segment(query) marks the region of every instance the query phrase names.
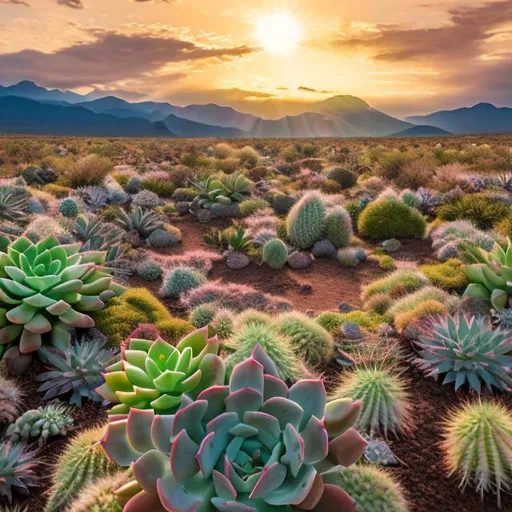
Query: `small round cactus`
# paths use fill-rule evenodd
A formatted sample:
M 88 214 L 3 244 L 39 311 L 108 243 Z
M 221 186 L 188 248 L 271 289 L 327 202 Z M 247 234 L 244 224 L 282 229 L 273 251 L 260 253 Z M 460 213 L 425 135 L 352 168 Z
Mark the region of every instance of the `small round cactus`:
M 485 492 L 495 490 L 499 505 L 501 500 L 501 491 L 509 489 L 512 482 L 512 413 L 502 404 L 491 401 L 479 401 L 472 403 L 468 403 L 457 409 L 452 410 L 444 421 L 443 448 L 446 466 L 450 474 L 460 475 L 462 486 L 472 483 L 483 497 Z
M 5 423 L 9 424 L 15 421 L 21 404 L 22 392 L 14 382 L 3 378 L 0 374 L 0 425 Z
M 190 318 L 191 323 L 197 328 L 200 328 L 210 324 L 214 318 L 217 308 L 213 304 L 208 303 L 204 304 L 201 304 L 194 309 L 191 313 Z
M 286 263 L 288 256 L 288 250 L 285 243 L 279 239 L 273 239 L 275 240 L 270 240 L 264 245 L 263 252 L 263 260 L 267 265 L 273 269 L 281 269 Z
M 376 467 L 360 465 L 355 465 L 348 468 L 344 468 L 340 471 L 331 472 L 324 476 L 324 482 L 330 483 L 341 487 L 356 501 L 356 508 L 362 512 L 408 512 L 409 510 L 405 497 L 400 485 L 394 481 L 386 471 Z
M 352 220 L 348 212 L 343 207 L 339 206 L 332 209 L 326 218 L 325 229 L 325 237 L 338 249 L 344 248 L 348 246 L 353 236 Z
M 218 338 L 222 340 L 229 338 L 233 334 L 234 328 L 234 314 L 231 310 L 227 309 L 219 309 L 216 313 L 210 324 Z
M 157 280 L 163 275 L 163 271 L 160 265 L 153 261 L 145 261 L 136 266 L 136 271 L 137 275 L 143 279 L 150 282 Z
M 371 435 L 375 433 L 382 433 L 386 438 L 390 431 L 396 436 L 400 433 L 407 433 L 412 426 L 411 408 L 405 382 L 402 377 L 391 369 L 383 365 L 379 367 L 360 367 L 351 372 L 342 374 L 339 384 L 333 394 L 333 398 L 342 398 L 346 397 L 362 401 L 362 407 L 358 422 L 358 426 L 362 431 Z
M 76 200 L 69 198 L 67 198 L 60 201 L 59 206 L 59 210 L 61 214 L 65 217 L 70 218 L 76 218 L 79 212 L 79 210 Z
M 170 271 L 164 276 L 162 286 L 160 290 L 160 295 L 163 297 L 178 298 L 183 293 L 198 287 L 206 281 L 206 279 L 202 273 L 190 268 L 179 267 Z

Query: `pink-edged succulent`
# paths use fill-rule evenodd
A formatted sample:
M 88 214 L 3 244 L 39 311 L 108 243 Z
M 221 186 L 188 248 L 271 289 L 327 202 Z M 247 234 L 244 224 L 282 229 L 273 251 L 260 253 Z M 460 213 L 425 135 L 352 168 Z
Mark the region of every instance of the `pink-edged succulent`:
M 152 410 L 132 409 L 127 418 L 111 421 L 102 445 L 110 459 L 122 466 L 132 465 L 134 479 L 116 492 L 126 512 L 286 512 L 294 510 L 312 510 L 318 512 L 355 511 L 355 502 L 342 488 L 323 482 L 322 474 L 338 466 L 349 466 L 357 460 L 364 450 L 367 442 L 352 427 L 358 416 L 360 403 L 345 399 L 327 403 L 326 394 L 322 380 L 301 380 L 290 388 L 277 377 L 277 369 L 271 360 L 258 345 L 251 357 L 235 366 L 228 385 L 216 385 L 202 391 L 194 402 L 186 397 L 176 415 L 158 415 Z
M 220 344 L 217 337 L 208 337 L 208 327 L 194 330 L 174 346 L 159 338 L 155 341 L 139 339 L 129 339 L 128 348 L 122 351 L 121 360 L 108 367 L 104 374 L 105 383 L 96 390 L 102 397 L 114 404 L 110 412 L 111 415 L 127 415 L 133 407 L 144 410 L 151 409 L 158 414 L 171 414 L 176 412 L 182 404 L 183 397 L 187 395 L 189 399 L 195 399 L 200 392 L 213 385 L 224 383 L 225 375 L 224 363 L 217 354 Z

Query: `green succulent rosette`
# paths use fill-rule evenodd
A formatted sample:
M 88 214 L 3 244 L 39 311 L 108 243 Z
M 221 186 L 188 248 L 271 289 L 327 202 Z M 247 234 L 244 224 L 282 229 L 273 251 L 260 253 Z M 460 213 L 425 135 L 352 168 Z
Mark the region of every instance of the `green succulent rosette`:
M 341 487 L 324 483 L 322 475 L 341 466 L 349 466 L 359 458 L 367 443 L 352 426 L 357 419 L 361 403 L 343 399 L 328 403 L 322 380 L 301 380 L 289 388 L 277 375 L 277 368 L 258 345 L 251 356 L 234 368 L 228 385 L 216 385 L 202 391 L 195 401 L 185 400 L 175 415 L 158 415 L 152 410 L 132 409 L 127 418 L 111 421 L 101 445 L 110 459 L 122 466 L 132 465 L 134 479 L 116 492 L 125 512 L 289 512 L 296 510 L 308 510 L 318 512 L 346 512 L 355 510 L 355 502 Z
M 224 364 L 218 355 L 219 341 L 217 337 L 208 337 L 208 327 L 194 330 L 174 346 L 159 338 L 155 341 L 140 339 L 131 339 L 127 348 L 122 353 L 122 359 L 109 367 L 104 374 L 105 384 L 95 390 L 104 398 L 114 404 L 109 415 L 127 415 L 132 408 L 154 410 L 159 414 L 171 414 L 176 412 L 182 404 L 185 394 L 189 399 L 194 399 L 201 391 L 212 385 L 224 383 L 225 375 Z
M 105 305 L 104 301 L 123 292 L 124 288 L 114 282 L 111 276 L 102 269 L 105 262 L 105 252 L 80 252 L 81 244 L 60 245 L 54 236 L 50 236 L 35 244 L 25 237 L 20 237 L 8 246 L 6 252 L 0 252 L 0 347 L 15 342 L 19 343 L 19 353 L 26 354 L 37 351 L 42 345 L 44 334 L 54 347 L 61 349 L 69 346 L 72 328 L 89 328 L 94 326 L 94 320 L 87 314 L 102 309 Z

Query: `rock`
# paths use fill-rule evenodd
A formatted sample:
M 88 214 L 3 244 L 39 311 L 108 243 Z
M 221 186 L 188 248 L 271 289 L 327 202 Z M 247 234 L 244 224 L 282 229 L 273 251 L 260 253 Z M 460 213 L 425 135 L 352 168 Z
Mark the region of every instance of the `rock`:
M 363 338 L 363 334 L 359 325 L 351 322 L 342 323 L 341 330 L 342 335 L 346 338 L 355 340 Z
M 211 211 L 207 209 L 203 209 L 198 212 L 197 217 L 200 223 L 207 223 L 211 221 L 212 217 Z
M 336 254 L 336 249 L 334 245 L 328 239 L 316 242 L 312 249 L 312 253 L 315 257 L 320 258 L 333 258 Z
M 311 295 L 313 292 L 313 287 L 310 285 L 302 285 L 299 289 L 299 294 L 302 295 Z
M 465 297 L 460 303 L 458 308 L 458 312 L 470 316 L 491 316 L 491 307 L 490 302 L 483 299 L 477 298 Z
M 397 251 L 401 248 L 402 245 L 400 241 L 394 238 L 382 242 L 382 246 L 384 250 L 388 253 L 393 253 Z
M 250 263 L 250 258 L 245 254 L 240 252 L 232 251 L 228 255 L 226 259 L 226 263 L 229 268 L 234 270 L 238 270 L 247 267 Z
M 40 168 L 42 167 L 29 166 L 22 171 L 22 176 L 25 181 L 28 185 L 43 185 L 55 182 L 57 178 L 57 173 L 53 169 L 49 168 Z
M 339 304 L 338 309 L 340 313 L 348 313 L 356 310 L 358 309 L 350 304 L 344 302 Z
M 289 266 L 294 269 L 303 269 L 307 268 L 312 265 L 313 258 L 311 254 L 305 251 L 295 251 L 289 256 L 287 261 Z
M 310 318 L 315 318 L 316 314 L 315 311 L 311 310 L 308 310 L 304 313 Z

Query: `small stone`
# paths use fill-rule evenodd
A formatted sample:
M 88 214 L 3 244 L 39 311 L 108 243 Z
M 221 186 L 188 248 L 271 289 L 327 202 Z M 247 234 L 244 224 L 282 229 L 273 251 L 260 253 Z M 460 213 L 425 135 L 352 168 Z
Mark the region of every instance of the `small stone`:
M 316 314 L 315 311 L 311 310 L 308 310 L 304 313 L 310 318 L 315 318 Z
M 354 339 L 354 340 L 363 338 L 363 334 L 359 325 L 351 322 L 347 322 L 342 324 L 341 329 L 342 334 L 345 338 Z
M 287 261 L 289 266 L 294 269 L 303 269 L 307 268 L 312 265 L 313 258 L 310 253 L 303 251 L 295 251 L 289 256 Z
M 188 212 L 192 203 L 188 202 L 180 201 L 181 202 L 176 202 L 175 205 L 177 212 L 182 215 Z
M 212 217 L 211 211 L 207 209 L 203 209 L 198 212 L 197 217 L 200 223 L 207 223 L 211 221 Z
M 302 285 L 299 289 L 299 294 L 302 295 L 311 295 L 313 292 L 313 287 L 310 285 Z
M 250 259 L 246 254 L 239 252 L 233 252 L 235 251 L 229 253 L 226 259 L 226 263 L 229 268 L 234 270 L 238 270 L 242 269 L 246 267 L 250 264 Z
M 387 240 L 385 240 L 382 244 L 382 246 L 384 250 L 388 253 L 393 253 L 397 251 L 401 248 L 402 245 L 400 241 L 394 238 Z
M 385 323 L 383 323 L 379 325 L 377 332 L 378 335 L 382 337 L 390 336 L 394 336 L 396 333 L 395 329 L 389 324 Z
M 339 304 L 338 309 L 340 313 L 349 313 L 353 311 L 357 310 L 357 308 L 348 303 L 347 303 L 344 302 Z
M 327 239 L 316 242 L 312 249 L 312 253 L 315 257 L 320 258 L 333 258 L 336 254 L 336 249 L 334 245 L 328 240 Z

